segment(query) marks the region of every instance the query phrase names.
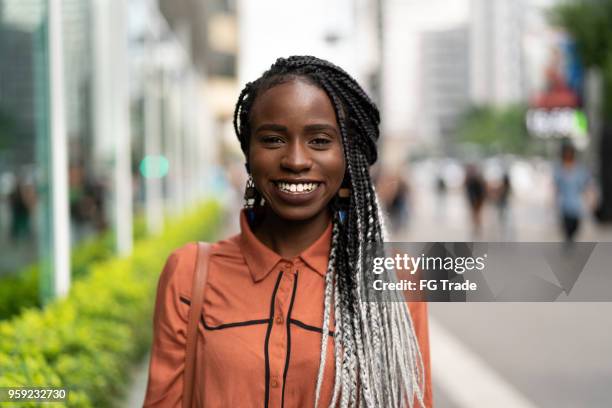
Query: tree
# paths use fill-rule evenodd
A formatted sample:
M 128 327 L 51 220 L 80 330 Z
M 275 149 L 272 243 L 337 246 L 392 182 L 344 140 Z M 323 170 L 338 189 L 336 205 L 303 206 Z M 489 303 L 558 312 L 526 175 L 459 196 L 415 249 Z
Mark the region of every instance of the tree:
M 571 0 L 556 7 L 552 10 L 551 17 L 552 21 L 566 30 L 575 40 L 579 56 L 586 67 L 597 69 L 602 73 L 603 91 L 602 133 L 599 138 L 600 142 L 599 150 L 600 160 L 600 184 L 602 195 L 597 215 L 601 221 L 612 221 L 612 80 L 612 0 Z
M 525 107 L 518 105 L 514 105 L 503 109 L 498 109 L 487 106 L 475 107 L 468 111 L 460 124 L 459 131 L 459 139 L 464 142 L 468 142 L 476 144 L 482 147 L 489 153 L 512 153 L 523 154 L 528 151 L 530 139 L 525 128 L 524 122 L 525 118 Z

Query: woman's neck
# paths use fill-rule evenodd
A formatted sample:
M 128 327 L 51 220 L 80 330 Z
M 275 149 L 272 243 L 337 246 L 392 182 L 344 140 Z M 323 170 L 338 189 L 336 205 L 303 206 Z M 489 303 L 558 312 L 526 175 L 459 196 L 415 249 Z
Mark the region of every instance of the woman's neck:
M 258 239 L 264 244 L 285 259 L 290 259 L 300 254 L 319 238 L 325 231 L 330 221 L 331 216 L 329 211 L 324 211 L 310 219 L 297 221 L 293 221 L 279 218 L 274 212 L 265 206 L 262 216 L 262 220 L 254 228 L 253 232 Z

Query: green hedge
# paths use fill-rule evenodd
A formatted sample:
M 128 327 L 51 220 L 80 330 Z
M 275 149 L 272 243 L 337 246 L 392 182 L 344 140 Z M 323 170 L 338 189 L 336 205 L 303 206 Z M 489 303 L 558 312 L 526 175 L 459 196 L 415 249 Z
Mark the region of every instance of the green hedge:
M 31 265 L 16 274 L 0 278 L 0 320 L 9 318 L 19 313 L 24 309 L 30 307 L 40 307 L 40 302 L 38 297 L 39 289 L 39 269 L 38 265 Z
M 167 227 L 162 235 L 145 239 L 135 243 L 133 253 L 128 257 L 111 259 L 92 265 L 88 276 L 74 283 L 67 298 L 51 304 L 42 310 L 28 310 L 12 320 L 0 322 L 0 387 L 19 386 L 36 386 L 67 387 L 70 393 L 66 405 L 56 404 L 52 406 L 87 407 L 113 407 L 124 394 L 131 366 L 144 356 L 151 340 L 152 316 L 157 280 L 164 262 L 172 249 L 194 240 L 212 240 L 219 226 L 221 210 L 217 203 L 209 202 L 201 208 Z M 19 404 L 20 407 L 37 405 Z
M 41 307 L 39 293 L 39 275 L 40 267 L 38 263 L 28 266 L 23 270 L 12 275 L 0 278 L 0 320 L 7 319 L 20 313 L 24 308 Z M 111 230 L 100 235 L 88 239 L 74 247 L 71 254 L 71 270 L 72 278 L 76 280 L 86 276 L 92 264 L 109 258 L 114 255 L 115 245 L 115 237 Z M 134 224 L 134 240 L 140 240 L 147 236 L 144 217 L 138 217 Z

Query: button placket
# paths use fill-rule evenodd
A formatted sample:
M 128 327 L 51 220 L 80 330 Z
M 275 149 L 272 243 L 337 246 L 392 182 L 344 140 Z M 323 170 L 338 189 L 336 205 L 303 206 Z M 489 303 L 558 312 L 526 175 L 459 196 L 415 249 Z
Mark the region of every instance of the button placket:
M 270 368 L 269 386 L 271 392 L 270 397 L 270 401 L 280 402 L 283 397 L 279 394 L 282 390 L 282 374 L 284 370 L 288 344 L 286 325 L 286 316 L 293 291 L 294 279 L 292 263 L 285 261 L 280 265 L 281 277 L 279 287 L 276 295 L 274 309 L 274 315 L 272 321 L 272 330 L 269 344 Z
M 282 276 L 281 281 L 281 288 L 283 297 L 277 299 L 277 302 L 274 321 L 277 325 L 281 325 L 285 323 L 285 305 L 287 305 L 290 298 L 292 292 L 293 282 L 293 277 L 291 274 L 293 266 L 293 263 L 286 261 L 282 263 L 283 278 Z

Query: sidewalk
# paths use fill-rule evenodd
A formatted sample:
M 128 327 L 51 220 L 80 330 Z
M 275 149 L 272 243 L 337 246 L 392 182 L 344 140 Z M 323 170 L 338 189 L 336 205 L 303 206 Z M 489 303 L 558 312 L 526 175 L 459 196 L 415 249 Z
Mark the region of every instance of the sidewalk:
M 120 408 L 129 408 L 142 407 L 146 390 L 148 375 L 148 370 L 150 354 L 148 352 L 147 354 L 141 363 L 134 368 L 131 375 L 132 381 L 130 390 Z

